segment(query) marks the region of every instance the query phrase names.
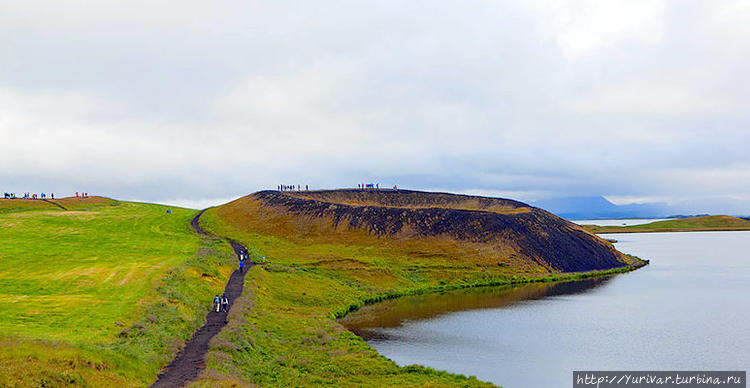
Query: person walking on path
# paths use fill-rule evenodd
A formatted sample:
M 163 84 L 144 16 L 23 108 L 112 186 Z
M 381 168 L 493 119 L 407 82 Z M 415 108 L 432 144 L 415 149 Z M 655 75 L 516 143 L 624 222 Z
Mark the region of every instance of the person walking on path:
M 241 273 L 244 273 L 244 257 L 242 256 L 240 256 L 239 263 L 239 268 Z
M 223 313 L 224 312 L 228 312 L 229 306 L 229 302 L 225 294 L 223 294 L 221 298 L 221 304 Z
M 214 299 L 214 303 L 215 307 L 217 313 L 220 312 L 221 302 L 221 297 L 220 299 L 219 295 L 216 295 Z

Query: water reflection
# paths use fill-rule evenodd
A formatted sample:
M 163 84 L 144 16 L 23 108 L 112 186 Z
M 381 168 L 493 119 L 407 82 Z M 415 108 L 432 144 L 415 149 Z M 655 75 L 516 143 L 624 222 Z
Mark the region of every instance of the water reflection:
M 750 263 L 750 232 L 696 232 L 690 233 L 655 233 L 606 235 L 619 241 L 616 245 L 619 250 L 652 260 L 650 266 L 611 278 L 571 283 L 545 284 L 449 292 L 443 295 L 425 295 L 399 299 L 369 307 L 348 317 L 344 323 L 360 334 L 380 353 L 400 365 L 420 364 L 442 370 L 469 375 L 510 388 L 544 388 L 569 386 L 573 370 L 745 370 L 750 363 Z
M 344 326 L 367 341 L 392 339 L 393 334 L 381 329 L 400 327 L 407 321 L 428 319 L 453 312 L 504 307 L 522 301 L 535 300 L 553 296 L 571 295 L 584 293 L 608 283 L 611 277 L 603 277 L 592 279 L 552 283 L 536 283 L 523 285 L 475 288 L 438 293 L 410 296 L 379 303 L 365 307 L 344 317 L 340 322 Z

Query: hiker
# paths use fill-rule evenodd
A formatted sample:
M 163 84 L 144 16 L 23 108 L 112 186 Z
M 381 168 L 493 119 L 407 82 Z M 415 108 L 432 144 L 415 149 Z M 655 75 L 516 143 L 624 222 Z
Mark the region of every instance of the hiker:
M 51 193 L 51 199 L 54 199 L 54 193 Z
M 221 299 L 217 294 L 214 299 L 214 303 L 216 310 L 217 313 L 220 312 L 221 303 Z
M 244 258 L 240 258 L 239 264 L 239 268 L 241 273 L 244 273 Z
M 223 294 L 221 298 L 221 303 L 222 309 L 224 312 L 228 312 L 229 304 L 229 302 L 225 294 Z

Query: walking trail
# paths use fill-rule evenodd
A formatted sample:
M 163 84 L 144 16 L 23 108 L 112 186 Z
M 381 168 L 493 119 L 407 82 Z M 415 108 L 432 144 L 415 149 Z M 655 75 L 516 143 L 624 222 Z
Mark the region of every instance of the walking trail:
M 207 315 L 205 324 L 194 333 L 192 338 L 186 343 L 184 348 L 178 353 L 176 357 L 159 375 L 155 383 L 150 386 L 153 388 L 170 387 L 181 387 L 196 379 L 205 366 L 205 356 L 209 348 L 209 342 L 227 324 L 227 312 L 216 312 L 212 310 Z M 230 310 L 234 301 L 242 294 L 245 273 L 253 263 L 248 263 L 244 274 L 236 269 L 231 275 L 225 289 L 225 293 L 229 301 Z M 191 225 L 198 235 L 216 237 L 201 229 L 199 219 L 204 211 L 200 211 L 191 221 Z M 237 255 L 246 248 L 242 244 L 228 240 Z
M 42 199 L 42 201 L 49 203 L 58 207 L 62 209 L 66 211 L 69 210 L 60 204 L 51 200 L 46 199 Z

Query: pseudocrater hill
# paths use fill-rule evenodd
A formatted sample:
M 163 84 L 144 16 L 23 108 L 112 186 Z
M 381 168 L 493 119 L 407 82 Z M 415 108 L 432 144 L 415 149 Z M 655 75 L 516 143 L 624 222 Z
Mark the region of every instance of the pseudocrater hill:
M 229 221 L 244 229 L 249 227 L 259 233 L 306 243 L 344 242 L 372 247 L 423 260 L 435 257 L 437 262 L 450 261 L 452 265 L 492 266 L 506 267 L 509 272 L 527 273 L 574 272 L 611 269 L 634 264 L 635 259 L 619 252 L 608 242 L 576 225 L 542 209 L 508 199 L 403 190 L 350 190 L 339 190 L 287 192 L 263 191 L 252 194 L 225 205 Z

